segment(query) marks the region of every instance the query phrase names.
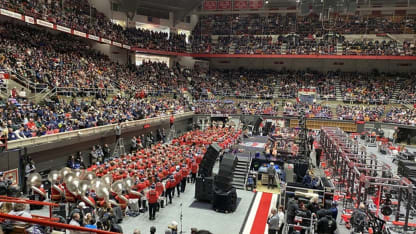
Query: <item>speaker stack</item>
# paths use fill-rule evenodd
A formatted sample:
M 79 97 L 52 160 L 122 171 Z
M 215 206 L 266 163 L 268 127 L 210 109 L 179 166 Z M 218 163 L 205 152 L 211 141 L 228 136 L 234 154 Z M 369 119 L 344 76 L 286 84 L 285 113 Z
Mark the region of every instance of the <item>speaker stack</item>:
M 196 180 L 195 193 L 195 197 L 198 201 L 202 201 L 211 202 L 213 199 L 214 184 L 214 180 L 213 177 L 197 177 Z
M 213 198 L 214 179 L 212 176 L 212 170 L 215 163 L 220 153 L 221 149 L 217 144 L 211 144 L 208 148 L 199 166 L 198 175 L 196 179 L 195 194 L 195 198 L 199 201 L 207 201 L 211 202 Z
M 236 189 L 232 185 L 233 177 L 233 173 L 237 163 L 237 159 L 235 155 L 231 154 L 225 154 L 220 166 L 218 174 L 215 178 L 214 187 L 216 188 L 214 189 L 213 206 L 214 210 L 223 212 L 227 213 L 230 212 L 234 212 L 237 206 L 237 196 Z
M 262 124 L 263 118 L 259 117 L 258 117 L 255 122 L 254 127 L 254 129 L 253 134 L 256 135 L 260 135 L 259 129 L 261 122 Z
M 199 166 L 199 170 L 198 174 L 201 176 L 205 177 L 209 177 L 212 176 L 212 170 L 215 163 L 220 153 L 221 149 L 221 147 L 217 144 L 211 144 L 208 148 Z
M 230 190 L 226 191 L 215 189 L 214 193 L 213 204 L 213 209 L 216 211 L 224 212 L 226 213 L 233 212 L 236 210 L 237 204 L 237 197 L 236 188 L 232 187 Z

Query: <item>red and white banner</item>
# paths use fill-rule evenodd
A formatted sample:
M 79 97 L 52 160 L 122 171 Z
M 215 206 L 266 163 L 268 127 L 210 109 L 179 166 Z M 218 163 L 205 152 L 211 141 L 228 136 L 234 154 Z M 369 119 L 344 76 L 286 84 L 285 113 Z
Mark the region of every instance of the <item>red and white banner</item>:
M 103 38 L 100 40 L 104 43 L 112 45 L 111 44 L 111 40 L 110 40 Z
M 10 74 L 8 73 L 0 73 L 0 79 L 9 79 L 10 78 Z
M 54 24 L 49 22 L 37 19 L 36 18 L 36 23 L 39 25 L 50 28 L 54 29 L 52 28 L 54 28 Z
M 0 9 L 0 14 L 3 15 L 11 17 L 16 19 L 23 20 L 24 20 L 23 15 L 15 12 L 3 9 Z
M 231 10 L 232 8 L 232 2 L 228 0 L 220 0 L 218 1 L 218 5 L 217 9 L 220 10 Z
M 204 10 L 216 10 L 217 8 L 217 1 L 215 0 L 205 0 L 203 6 Z
M 87 34 L 83 32 L 75 30 L 73 32 L 74 36 L 75 35 L 86 38 L 87 36 Z
M 113 45 L 118 47 L 122 47 L 122 44 L 117 42 L 113 41 Z
M 316 88 L 302 88 L 298 89 L 298 95 L 307 95 L 305 96 L 315 95 L 316 93 Z
M 58 25 L 57 25 L 56 29 L 59 31 L 65 32 L 71 34 L 71 29 L 69 28 Z
M 94 35 L 88 34 L 87 36 L 88 38 L 96 41 L 100 41 L 100 38 Z
M 123 48 L 130 50 L 132 48 L 128 45 L 123 45 Z
M 252 9 L 259 9 L 263 8 L 263 0 L 249 0 L 249 8 Z
M 25 22 L 31 24 L 35 24 L 35 19 L 34 18 L 29 16 L 25 16 Z
M 248 4 L 247 0 L 243 1 L 245 0 L 236 0 L 235 2 L 234 0 L 233 7 L 235 9 L 248 9 Z

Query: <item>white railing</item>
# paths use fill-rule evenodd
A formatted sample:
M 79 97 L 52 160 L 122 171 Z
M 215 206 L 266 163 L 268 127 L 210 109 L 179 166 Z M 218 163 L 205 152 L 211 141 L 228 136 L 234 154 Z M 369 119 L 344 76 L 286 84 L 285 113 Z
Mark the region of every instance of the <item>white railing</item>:
M 78 130 L 66 132 L 47 135 L 25 139 L 10 141 L 8 143 L 8 149 L 13 149 L 33 145 L 47 144 L 59 141 L 66 140 L 77 137 L 79 138 L 98 134 L 102 135 L 107 132 L 114 132 L 116 124 L 108 125 Z M 147 119 L 125 122 L 121 124 L 122 130 L 132 129 L 138 126 L 148 124 L 151 126 L 155 123 L 159 122 L 163 120 L 170 120 L 170 114 L 165 116 Z M 175 119 L 179 119 L 192 116 L 195 113 L 191 112 L 184 113 L 175 115 Z

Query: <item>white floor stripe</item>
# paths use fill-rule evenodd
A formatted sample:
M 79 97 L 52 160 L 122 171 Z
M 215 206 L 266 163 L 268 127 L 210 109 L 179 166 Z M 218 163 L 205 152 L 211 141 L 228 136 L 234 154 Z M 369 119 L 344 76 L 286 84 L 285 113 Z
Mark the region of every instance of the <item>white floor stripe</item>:
M 250 234 L 251 229 L 258 209 L 261 198 L 263 193 L 261 192 L 257 192 L 256 196 L 251 209 L 248 217 L 243 231 L 242 234 Z
M 278 197 L 278 195 L 277 194 L 273 194 L 272 197 L 271 203 L 268 214 L 272 213 L 271 212 L 271 210 L 274 206 L 275 207 Z M 263 233 L 268 234 L 268 225 L 266 224 L 265 232 Z

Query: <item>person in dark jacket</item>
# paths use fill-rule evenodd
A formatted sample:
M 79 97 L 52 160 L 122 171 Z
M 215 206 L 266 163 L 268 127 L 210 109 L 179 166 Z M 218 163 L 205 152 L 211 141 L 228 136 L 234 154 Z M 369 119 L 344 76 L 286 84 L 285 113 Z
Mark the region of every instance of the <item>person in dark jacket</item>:
M 286 223 L 291 224 L 293 224 L 294 220 L 294 218 L 296 215 L 297 210 L 299 209 L 298 204 L 298 199 L 299 198 L 295 197 L 293 199 L 288 202 L 287 214 L 286 218 L 287 217 Z
M 318 234 L 334 234 L 337 228 L 336 220 L 335 220 L 330 214 L 323 217 L 318 220 L 317 231 Z
M 268 190 L 270 187 L 273 188 L 275 179 L 276 171 L 275 166 L 274 168 L 274 164 L 275 163 L 271 162 L 267 170 L 268 178 Z

